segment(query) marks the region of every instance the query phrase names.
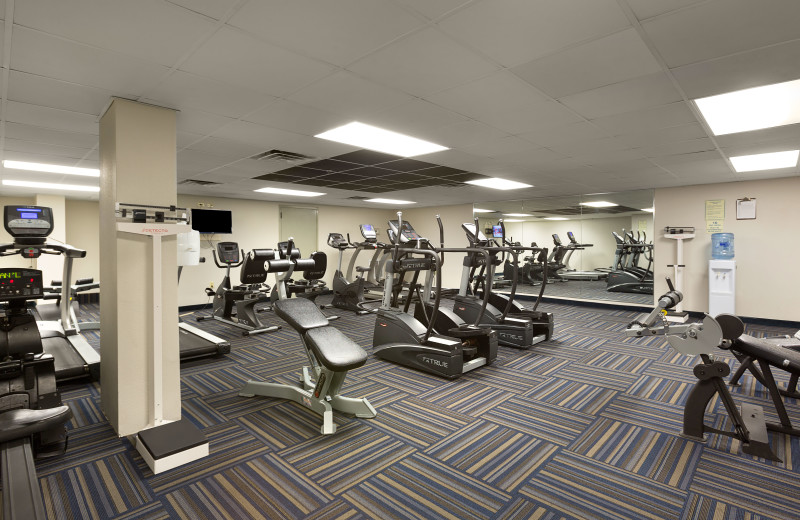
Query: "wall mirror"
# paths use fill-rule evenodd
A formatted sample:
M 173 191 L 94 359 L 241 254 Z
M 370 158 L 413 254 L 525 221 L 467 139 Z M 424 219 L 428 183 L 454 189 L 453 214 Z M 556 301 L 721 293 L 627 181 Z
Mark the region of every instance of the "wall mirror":
M 547 296 L 561 299 L 651 305 L 653 301 L 652 286 L 652 274 L 655 260 L 653 218 L 653 190 L 637 190 L 627 192 L 596 194 L 483 203 L 474 205 L 475 216 L 480 219 L 481 227 L 488 231 L 503 218 L 508 238 L 528 247 L 533 243 L 549 249 Z M 522 280 L 517 291 L 522 294 L 538 294 L 541 277 L 541 268 L 522 262 Z

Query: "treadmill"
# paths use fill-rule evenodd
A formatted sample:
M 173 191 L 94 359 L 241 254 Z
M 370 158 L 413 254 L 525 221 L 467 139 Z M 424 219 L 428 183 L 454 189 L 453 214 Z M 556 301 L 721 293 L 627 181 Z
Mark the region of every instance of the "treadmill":
M 574 269 L 570 265 L 570 261 L 575 250 L 584 250 L 589 247 L 593 247 L 593 244 L 584 244 L 578 243 L 572 231 L 568 231 L 569 244 L 564 246 L 558 234 L 552 234 L 554 244 L 558 247 L 564 247 L 567 252 L 562 261 L 565 267 L 557 272 L 558 276 L 567 280 L 595 281 L 605 279 L 609 273 L 594 270 L 588 271 Z
M 61 302 L 70 302 L 72 267 L 74 258 L 84 258 L 87 252 L 65 244 L 47 242 L 47 238 L 53 229 L 53 217 L 51 208 L 39 206 L 7 205 L 4 209 L 4 227 L 14 240 L 14 243 L 0 244 L 0 256 L 19 254 L 26 258 L 36 258 L 42 254 L 62 255 L 64 259 L 61 292 Z M 53 355 L 55 363 L 55 374 L 57 382 L 86 377 L 91 377 L 99 381 L 100 371 L 100 355 L 80 334 L 80 330 L 70 313 L 71 305 L 60 305 L 60 321 L 41 321 L 37 322 L 42 341 L 44 353 Z
M 231 347 L 230 342 L 226 340 L 213 335 L 199 328 L 179 320 L 179 346 L 181 362 L 205 357 L 218 356 L 230 353 Z M 195 230 L 178 235 L 178 282 L 179 284 L 183 267 L 196 265 L 205 262 L 205 258 L 200 256 L 200 241 L 199 232 Z

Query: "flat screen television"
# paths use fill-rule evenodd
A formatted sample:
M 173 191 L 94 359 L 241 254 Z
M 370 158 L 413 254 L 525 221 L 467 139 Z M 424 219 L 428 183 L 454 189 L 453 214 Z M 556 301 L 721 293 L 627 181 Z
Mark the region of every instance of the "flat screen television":
M 191 209 L 191 223 L 192 229 L 205 234 L 211 234 L 215 233 L 226 234 L 232 233 L 232 212 L 227 210 Z
M 493 238 L 504 238 L 503 235 L 503 230 L 502 226 L 498 225 L 493 225 L 492 230 Z

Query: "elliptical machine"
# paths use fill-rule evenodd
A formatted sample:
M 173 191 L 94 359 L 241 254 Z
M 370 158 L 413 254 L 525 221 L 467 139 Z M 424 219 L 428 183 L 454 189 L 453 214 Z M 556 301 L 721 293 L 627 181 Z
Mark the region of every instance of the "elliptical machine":
M 347 239 L 340 233 L 329 233 L 327 243 L 331 247 L 339 251 L 338 267 L 334 274 L 332 285 L 333 297 L 331 304 L 321 305 L 320 308 L 328 308 L 333 307 L 354 312 L 359 315 L 362 315 L 373 311 L 362 308 L 361 305 L 367 301 L 364 295 L 366 281 L 364 277 L 360 276 L 350 282 L 345 277 L 342 270 L 343 253 L 346 249 L 356 249 L 350 242 L 349 235 Z M 362 273 L 366 270 L 360 267 L 356 267 L 357 272 Z M 370 303 L 375 300 L 369 300 Z
M 494 331 L 463 322 L 458 326 L 449 328 L 446 335 L 437 334 L 435 328 L 441 297 L 441 265 L 438 253 L 406 222 L 402 222 L 402 212 L 397 212 L 398 220 L 388 222 L 395 241 L 391 260 L 386 262 L 386 275 L 382 305 L 377 311 L 373 339 L 375 357 L 451 379 L 455 379 L 462 374 L 493 362 L 497 354 L 497 336 Z M 436 285 L 426 324 L 407 313 L 420 271 L 427 271 L 426 287 L 430 289 L 433 283 L 431 277 L 435 275 Z M 408 272 L 415 273 L 402 310 L 398 306 L 398 299 L 404 284 L 404 278 Z M 423 306 L 426 298 L 422 297 L 419 304 Z
M 44 297 L 41 271 L 35 269 L 0 269 L 0 302 L 6 303 L 5 313 L 0 316 L 0 417 L 0 447 L 2 463 L 0 470 L 3 480 L 3 518 L 46 519 L 46 512 L 33 459 L 60 456 L 66 451 L 68 434 L 64 424 L 73 416 L 70 408 L 62 403 L 56 384 L 54 359 L 52 355 L 43 353 L 43 346 L 35 318 L 27 308 L 27 301 Z M 36 259 L 41 253 L 40 249 L 32 247 L 23 256 Z
M 244 268 L 240 273 L 240 282 L 243 284 L 233 288 L 230 281 L 230 268 L 241 266 L 244 262 L 244 251 L 240 250 L 236 242 L 218 242 L 216 251 L 212 251 L 215 264 L 219 267 L 226 270 L 222 281 L 213 296 L 212 316 L 197 316 L 197 321 L 213 319 L 243 329 L 243 336 L 276 331 L 281 328 L 277 326 L 267 326 L 260 321 L 254 308 L 257 303 L 269 301 L 269 287 L 262 284 L 266 279 L 256 279 L 248 275 Z M 262 250 L 253 250 L 253 254 Z

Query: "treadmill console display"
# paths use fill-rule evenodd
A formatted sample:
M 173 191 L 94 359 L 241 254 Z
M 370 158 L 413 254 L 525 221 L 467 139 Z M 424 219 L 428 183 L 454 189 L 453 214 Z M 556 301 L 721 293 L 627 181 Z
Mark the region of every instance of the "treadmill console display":
M 0 301 L 23 300 L 27 300 L 43 298 L 43 291 L 42 272 L 38 270 L 19 268 L 5 268 L 0 270 Z
M 493 238 L 500 238 L 500 239 L 504 238 L 503 231 L 503 227 L 500 225 L 493 225 L 492 230 Z
M 562 246 L 563 244 L 558 234 L 553 234 L 552 237 L 555 245 L 558 246 Z
M 569 239 L 571 243 L 577 243 L 577 242 L 574 236 L 573 232 L 569 231 L 567 233 L 568 239 Z
M 404 221 L 400 233 L 401 243 L 405 243 L 422 239 L 424 240 L 414 229 L 408 222 Z M 396 234 L 398 227 L 398 220 L 390 220 L 389 223 L 390 229 Z
M 370 224 L 360 224 L 360 230 L 363 237 L 367 242 L 373 242 L 377 241 L 377 232 L 375 228 Z
M 221 263 L 230 264 L 237 264 L 240 260 L 240 255 L 238 243 L 234 242 L 219 242 L 217 245 L 217 254 Z
M 4 227 L 11 236 L 15 238 L 45 238 L 53 231 L 53 218 L 51 208 L 38 206 L 26 206 L 12 205 L 4 207 Z
M 483 242 L 487 241 L 486 237 L 479 229 L 477 232 L 477 240 L 476 237 L 476 227 L 474 223 L 462 223 L 462 228 L 467 234 L 468 238 L 472 241 Z

